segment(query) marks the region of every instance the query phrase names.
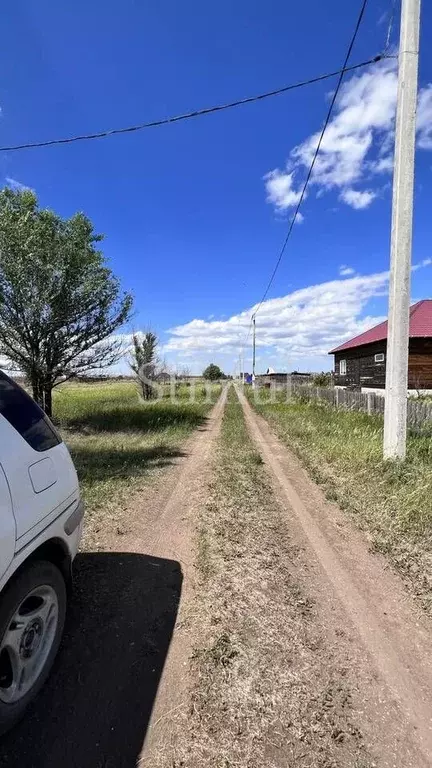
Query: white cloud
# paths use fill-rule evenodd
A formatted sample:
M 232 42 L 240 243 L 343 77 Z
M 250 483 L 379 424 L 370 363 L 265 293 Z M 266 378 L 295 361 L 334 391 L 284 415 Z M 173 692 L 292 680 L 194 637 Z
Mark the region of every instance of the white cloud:
M 370 165 L 371 170 L 377 173 L 391 173 L 393 170 L 393 153 L 388 155 L 384 155 L 380 157 Z
M 20 182 L 10 177 L 6 177 L 5 179 L 7 186 L 8 186 L 15 191 L 23 191 L 28 190 L 32 191 L 31 188 Z
M 376 197 L 376 193 L 372 191 L 368 190 L 361 191 L 350 188 L 342 189 L 342 191 L 339 198 L 355 209 L 358 210 L 367 208 Z
M 297 190 L 293 189 L 294 173 L 283 173 L 276 169 L 268 173 L 264 178 L 266 179 L 267 201 L 273 203 L 278 210 L 284 210 L 287 208 L 297 206 L 301 195 L 301 189 Z
M 300 358 L 326 354 L 332 347 L 360 331 L 365 327 L 379 319 L 360 320 L 360 316 L 370 297 L 384 295 L 387 289 L 388 272 L 335 280 L 301 289 L 282 297 L 269 300 L 262 305 L 257 320 L 257 346 L 272 347 L 280 354 Z M 225 321 L 206 321 L 197 319 L 171 330 L 171 337 L 165 347 L 166 351 L 215 354 L 220 353 L 235 355 L 245 339 L 250 322 L 251 315 L 256 307 L 251 308 Z
M 428 84 L 428 86 L 420 91 L 417 114 L 417 134 L 419 147 L 430 150 L 432 147 L 432 84 Z
M 422 268 L 430 266 L 432 263 L 432 258 L 425 258 L 420 262 L 412 266 L 412 271 L 416 271 Z
M 292 292 L 284 296 L 266 301 L 261 307 L 257 319 L 257 345 L 261 352 L 263 366 L 273 356 L 281 367 L 295 368 L 313 364 L 318 360 L 318 368 L 325 364 L 327 352 L 337 345 L 385 319 L 381 316 L 371 316 L 367 314 L 367 306 L 370 299 L 387 295 L 389 275 L 387 271 L 364 276 L 357 275 L 306 287 Z M 197 319 L 169 330 L 170 336 L 164 348 L 167 354 L 176 356 L 177 360 L 188 358 L 194 363 L 217 358 L 222 364 L 228 360 L 231 364 L 244 343 L 256 305 L 226 320 L 208 321 Z M 413 269 L 429 266 L 432 260 L 426 259 Z M 342 269 L 351 269 L 344 265 Z
M 350 276 L 354 274 L 355 274 L 355 269 L 351 267 L 346 265 L 341 265 L 339 268 L 339 274 L 342 276 Z
M 372 190 L 353 190 L 352 185 L 367 182 L 373 175 L 391 172 L 393 167 L 393 149 L 395 116 L 397 93 L 397 65 L 395 60 L 385 60 L 353 76 L 342 87 L 334 115 L 325 133 L 310 183 L 316 186 L 319 192 L 338 188 L 342 200 L 353 207 L 359 209 L 367 207 L 378 194 Z M 267 197 L 279 210 L 296 205 L 299 195 L 294 186 L 294 179 L 300 179 L 310 166 L 321 132 L 317 132 L 291 150 L 285 169 L 275 169 L 265 177 Z M 420 91 L 417 116 L 418 146 L 424 149 L 432 149 L 432 83 Z

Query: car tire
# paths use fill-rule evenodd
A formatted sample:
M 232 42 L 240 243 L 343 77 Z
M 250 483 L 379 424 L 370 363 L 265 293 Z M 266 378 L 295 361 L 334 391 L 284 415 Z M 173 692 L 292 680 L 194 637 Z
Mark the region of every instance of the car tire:
M 59 648 L 64 628 L 67 603 L 67 595 L 65 581 L 59 569 L 51 562 L 35 560 L 23 566 L 6 587 L 0 597 L 0 734 L 4 733 L 14 726 L 23 716 L 28 706 L 35 698 L 46 681 Z

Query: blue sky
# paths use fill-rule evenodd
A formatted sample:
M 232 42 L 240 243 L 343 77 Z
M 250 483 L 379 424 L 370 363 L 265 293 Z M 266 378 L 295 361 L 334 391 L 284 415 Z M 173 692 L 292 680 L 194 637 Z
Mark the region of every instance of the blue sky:
M 262 102 L 180 124 L 102 140 L 0 154 L 0 173 L 4 184 L 8 178 L 35 189 L 43 206 L 52 207 L 65 216 L 83 209 L 105 235 L 104 251 L 124 287 L 135 294 L 136 314 L 127 332 L 150 326 L 160 334 L 168 363 L 198 371 L 212 359 L 231 371 L 254 305 L 259 301 L 283 240 L 315 135 L 323 123 L 333 80 Z M 340 67 L 358 13 L 357 4 L 339 0 L 303 2 L 236 0 L 141 3 L 137 0 L 55 3 L 51 0 L 18 0 L 3 7 L 4 38 L 0 53 L 0 136 L 3 145 L 120 127 L 250 95 Z M 280 270 L 258 320 L 259 367 L 318 369 L 330 365 L 323 352 L 386 315 L 386 285 L 389 254 L 392 118 L 394 111 L 395 72 L 387 64 L 347 79 L 323 160 L 302 210 L 304 220 L 296 225 Z M 432 30 L 432 9 L 423 3 L 420 74 L 422 120 L 417 157 L 414 253 L 413 299 L 431 297 L 430 198 L 432 175 L 432 91 L 432 52 L 425 43 Z M 384 48 L 391 0 L 370 2 L 353 56 L 353 62 L 370 57 Z M 340 276 L 342 264 L 354 271 Z M 391 38 L 397 44 L 398 23 Z

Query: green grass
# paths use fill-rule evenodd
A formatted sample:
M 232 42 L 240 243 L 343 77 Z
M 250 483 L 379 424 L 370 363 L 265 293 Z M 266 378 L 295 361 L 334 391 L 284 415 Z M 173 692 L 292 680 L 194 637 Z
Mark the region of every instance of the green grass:
M 314 479 L 323 485 L 328 499 L 337 501 L 340 506 L 352 515 L 358 526 L 368 533 L 373 547 L 386 554 L 409 581 L 428 608 L 432 608 L 431 575 L 432 543 L 432 440 L 428 436 L 410 435 L 408 439 L 407 461 L 403 464 L 384 462 L 382 458 L 382 419 L 361 413 L 336 410 L 322 404 L 294 402 L 288 403 L 259 403 L 254 406 L 269 422 L 284 442 L 298 454 Z
M 190 402 L 190 388 L 178 386 L 174 403 L 169 398 L 168 386 L 162 400 L 146 402 L 140 400 L 136 386 L 133 382 L 105 382 L 96 384 L 68 384 L 60 386 L 54 393 L 54 418 L 72 454 L 78 473 L 87 511 L 87 533 L 98 532 L 99 522 L 104 515 L 115 523 L 117 508 L 126 506 L 132 494 L 143 488 L 144 483 L 159 475 L 160 471 L 183 453 L 182 445 L 186 437 L 196 428 L 204 424 L 206 415 L 220 392 L 220 387 L 212 387 L 211 402 L 207 402 L 205 389 L 197 388 L 194 402 Z

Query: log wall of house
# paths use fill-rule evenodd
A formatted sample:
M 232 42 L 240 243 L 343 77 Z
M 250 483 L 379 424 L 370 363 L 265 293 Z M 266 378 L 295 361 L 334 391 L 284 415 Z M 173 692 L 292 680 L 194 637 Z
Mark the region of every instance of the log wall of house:
M 386 341 L 376 342 L 376 343 L 343 351 L 335 354 L 335 384 L 339 386 L 358 387 L 385 388 L 386 356 Z M 432 338 L 419 339 L 410 339 L 409 356 L 409 366 L 408 389 L 432 389 Z M 340 360 L 346 360 L 347 373 L 345 377 L 340 374 Z M 381 353 L 385 355 L 385 362 L 375 362 L 375 355 Z
M 410 342 L 409 357 L 409 389 L 432 389 L 432 339 L 412 339 Z
M 385 362 L 375 362 L 375 354 L 386 354 L 386 342 L 382 341 L 373 344 L 346 350 L 335 355 L 335 385 L 340 386 L 382 388 L 385 386 Z M 340 373 L 340 364 L 341 360 L 346 360 L 347 373 L 344 377 Z

